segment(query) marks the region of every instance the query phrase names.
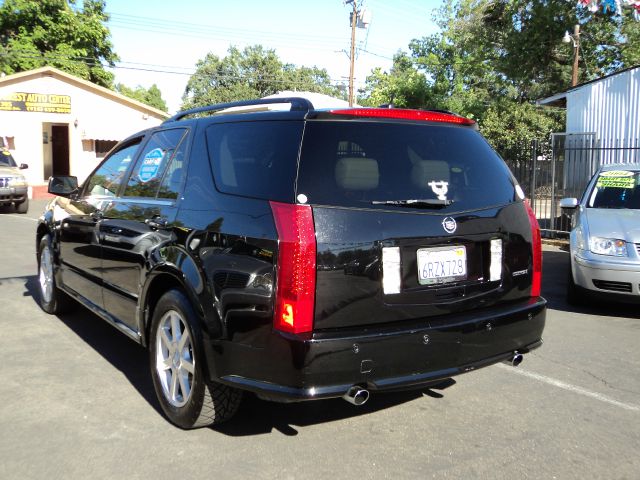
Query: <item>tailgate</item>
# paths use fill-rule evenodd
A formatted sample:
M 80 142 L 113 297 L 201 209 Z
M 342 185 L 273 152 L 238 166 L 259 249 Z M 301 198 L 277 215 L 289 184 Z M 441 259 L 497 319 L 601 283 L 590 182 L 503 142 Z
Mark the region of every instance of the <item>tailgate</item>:
M 431 317 L 473 310 L 528 297 L 531 283 L 531 233 L 523 204 L 519 202 L 507 206 L 460 214 L 414 213 L 329 207 L 313 207 L 317 244 L 317 282 L 314 330 L 380 325 L 392 322 L 427 319 Z M 456 230 L 448 234 L 443 223 L 455 220 Z

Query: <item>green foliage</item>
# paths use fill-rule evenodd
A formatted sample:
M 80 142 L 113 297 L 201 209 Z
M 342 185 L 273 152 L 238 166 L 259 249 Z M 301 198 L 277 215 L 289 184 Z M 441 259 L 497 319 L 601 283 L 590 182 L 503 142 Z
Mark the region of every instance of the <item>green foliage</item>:
M 433 96 L 430 88 L 429 90 L 426 75 L 414 68 L 412 59 L 405 52 L 400 52 L 394 56 L 394 62 L 390 73 L 383 72 L 380 68 L 376 68 L 367 79 L 366 86 L 364 90 L 359 93 L 365 97 L 360 103 L 370 106 L 379 106 L 385 104 L 392 104 L 398 108 L 417 107 L 427 108 L 433 105 Z
M 204 59 L 197 61 L 196 71 L 187 84 L 183 98 L 183 108 L 190 108 L 218 103 L 259 98 L 285 90 L 293 90 L 317 92 L 332 95 L 341 95 L 339 88 L 332 85 L 326 70 L 315 67 L 301 67 L 283 63 L 273 49 L 266 49 L 259 45 L 246 47 L 243 51 L 234 46 L 229 48 L 227 56 L 221 58 L 209 52 Z
M 528 139 L 563 129 L 564 113 L 532 106 L 535 100 L 566 90 L 570 85 L 573 60 L 573 45 L 561 42 L 566 30 L 572 32 L 574 24 L 581 24 L 579 81 L 584 82 L 640 63 L 640 23 L 631 19 L 631 10 L 626 8 L 624 18 L 598 12 L 594 14 L 572 2 L 557 0 L 446 0 L 434 19 L 442 31 L 436 34 L 411 41 L 408 52 L 395 55 L 393 68 L 387 73 L 377 69 L 369 76 L 363 93 L 367 104 L 387 103 L 392 99 L 395 106 L 438 108 L 452 111 L 477 119 L 482 130 L 492 143 L 511 142 L 513 138 Z
M 155 83 L 148 90 L 141 86 L 138 86 L 134 89 L 130 88 L 123 84 L 119 83 L 115 87 L 116 91 L 128 97 L 139 101 L 157 109 L 167 112 L 168 110 L 166 103 L 162 97 L 162 93 Z
M 112 87 L 113 75 L 103 67 L 103 62 L 112 65 L 118 60 L 109 37 L 109 31 L 105 24 L 108 20 L 104 0 L 84 0 L 82 10 L 74 9 L 76 0 L 5 0 L 0 7 L 0 72 L 10 74 L 45 66 L 52 66 L 84 79 L 106 87 Z
M 564 110 L 540 108 L 526 102 L 520 103 L 509 100 L 492 104 L 485 112 L 479 126 L 482 133 L 495 147 L 509 147 L 524 141 L 529 142 L 535 139 L 549 138 L 550 134 L 564 129 Z

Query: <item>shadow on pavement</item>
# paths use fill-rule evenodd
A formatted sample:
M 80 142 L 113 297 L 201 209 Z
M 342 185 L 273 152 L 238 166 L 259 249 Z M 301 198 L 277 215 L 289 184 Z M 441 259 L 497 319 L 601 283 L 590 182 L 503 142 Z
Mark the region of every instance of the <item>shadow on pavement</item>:
M 297 431 L 292 425 L 305 426 L 350 418 L 386 409 L 426 396 L 437 399 L 442 398 L 443 394 L 439 392 L 455 384 L 455 380 L 448 379 L 426 389 L 374 394 L 364 406 L 356 407 L 341 399 L 336 399 L 284 404 L 261 400 L 252 394 L 246 394 L 238 414 L 228 423 L 212 428 L 216 431 L 231 436 L 246 436 L 269 433 L 276 430 L 286 435 L 297 435 Z M 149 362 L 147 351 L 88 310 L 79 305 L 73 312 L 57 316 L 61 322 L 114 367 L 119 370 L 144 399 L 162 416 L 162 411 L 156 397 L 149 371 Z M 34 276 L 25 277 L 26 296 L 31 296 L 37 303 L 39 296 L 38 278 Z
M 245 395 L 242 405 L 237 415 L 228 423 L 213 427 L 215 431 L 231 436 L 248 436 L 271 433 L 274 429 L 285 435 L 294 436 L 298 434 L 296 427 L 300 427 L 342 420 L 372 413 L 403 404 L 425 396 L 437 399 L 445 397 L 439 392 L 456 384 L 455 380 L 447 379 L 432 387 L 419 390 L 379 393 L 373 392 L 368 402 L 361 406 L 354 406 L 341 399 L 335 399 L 284 404 L 260 400 L 254 395 Z
M 142 396 L 158 413 L 162 413 L 156 398 L 149 372 L 147 351 L 91 312 L 78 304 L 73 312 L 57 315 L 61 322 L 78 336 L 90 347 L 97 352 L 123 374 Z M 35 275 L 26 278 L 25 285 L 26 289 L 25 296 L 31 296 L 37 304 L 39 300 L 39 290 L 38 279 Z

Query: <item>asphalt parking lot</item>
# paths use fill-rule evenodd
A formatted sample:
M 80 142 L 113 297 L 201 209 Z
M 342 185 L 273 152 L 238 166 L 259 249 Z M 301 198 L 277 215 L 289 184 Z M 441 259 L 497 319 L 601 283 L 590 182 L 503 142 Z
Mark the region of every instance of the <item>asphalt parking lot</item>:
M 563 295 L 569 254 L 556 247 L 544 247 L 543 295 L 549 302 L 544 346 L 527 356 L 517 369 L 501 364 L 460 376 L 440 388 L 373 396 L 364 407 L 355 407 L 341 400 L 282 405 L 247 397 L 234 421 L 215 428 L 185 431 L 173 427 L 161 415 L 147 371 L 147 356 L 143 349 L 84 309 L 61 317 L 46 315 L 38 306 L 34 234 L 37 216 L 45 203 L 36 200 L 27 215 L 0 213 L 0 310 L 0 377 L 3 395 L 0 410 L 0 479 L 84 478 L 292 478 L 439 478 L 500 479 L 527 478 L 564 479 L 581 478 L 640 479 L 640 323 L 639 308 L 609 304 L 575 308 L 567 305 Z

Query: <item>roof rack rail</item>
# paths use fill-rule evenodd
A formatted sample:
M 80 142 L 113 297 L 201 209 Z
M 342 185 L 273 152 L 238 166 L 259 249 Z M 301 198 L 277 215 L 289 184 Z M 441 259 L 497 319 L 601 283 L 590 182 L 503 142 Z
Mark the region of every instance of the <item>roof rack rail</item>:
M 190 109 L 179 112 L 162 123 L 168 123 L 178 121 L 190 115 L 206 112 L 216 112 L 235 107 L 241 107 L 259 105 L 278 104 L 287 103 L 291 104 L 291 111 L 309 111 L 314 109 L 313 105 L 308 99 L 300 97 L 284 97 L 280 98 L 268 98 L 233 102 L 217 104 Z

